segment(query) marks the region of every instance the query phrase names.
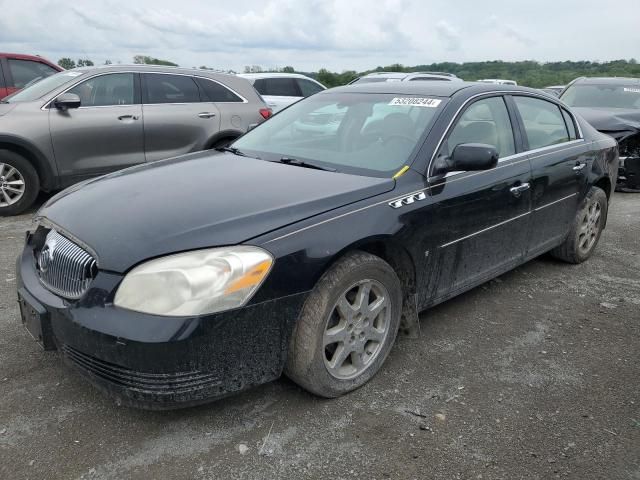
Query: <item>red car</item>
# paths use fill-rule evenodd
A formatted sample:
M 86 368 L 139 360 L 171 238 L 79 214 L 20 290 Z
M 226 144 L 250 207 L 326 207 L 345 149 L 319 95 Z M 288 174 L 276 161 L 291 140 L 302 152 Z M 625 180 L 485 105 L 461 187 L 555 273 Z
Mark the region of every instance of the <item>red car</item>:
M 19 54 L 5 53 L 0 53 L 0 99 L 5 97 L 23 88 L 28 84 L 36 80 L 55 74 L 63 69 L 57 65 L 37 56 Z

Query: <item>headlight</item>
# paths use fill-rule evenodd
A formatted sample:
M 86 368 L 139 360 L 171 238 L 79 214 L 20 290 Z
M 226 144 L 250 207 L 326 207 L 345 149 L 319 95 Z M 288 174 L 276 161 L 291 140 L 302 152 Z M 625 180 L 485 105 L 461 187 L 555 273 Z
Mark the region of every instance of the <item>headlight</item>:
M 172 255 L 149 261 L 136 267 L 127 274 L 117 290 L 114 303 L 118 307 L 150 314 L 169 316 L 189 316 L 213 313 L 243 306 L 252 296 L 266 277 L 273 263 L 273 258 L 268 252 L 257 247 L 245 246 L 237 246 L 202 250 Z

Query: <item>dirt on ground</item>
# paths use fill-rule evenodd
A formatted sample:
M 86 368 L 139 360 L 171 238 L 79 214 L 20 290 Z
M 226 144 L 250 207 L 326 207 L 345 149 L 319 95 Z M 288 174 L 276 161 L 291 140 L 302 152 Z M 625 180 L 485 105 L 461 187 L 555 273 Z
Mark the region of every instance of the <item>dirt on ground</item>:
M 607 228 L 592 259 L 575 267 L 544 256 L 421 315 L 420 339 L 400 338 L 381 372 L 362 389 L 336 400 L 323 400 L 306 393 L 286 378 L 209 405 L 179 411 L 150 412 L 118 407 L 67 366 L 55 352 L 43 352 L 22 327 L 16 302 L 14 261 L 22 247 L 25 230 L 30 226 L 30 215 L 0 219 L 0 479 L 316 479 L 607 479 L 640 479 L 640 194 L 615 194 Z

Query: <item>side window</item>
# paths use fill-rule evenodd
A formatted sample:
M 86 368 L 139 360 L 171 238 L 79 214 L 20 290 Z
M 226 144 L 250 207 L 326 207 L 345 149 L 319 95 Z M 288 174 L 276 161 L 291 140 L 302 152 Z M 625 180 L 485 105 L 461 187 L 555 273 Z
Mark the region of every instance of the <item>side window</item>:
M 262 95 L 266 95 L 266 80 L 264 79 L 257 79 L 253 84 L 254 87 L 258 93 Z
M 213 102 L 237 102 L 242 103 L 244 100 L 226 87 L 214 81 L 201 78 L 195 78 L 196 82 L 200 87 L 203 94 L 203 100 L 207 100 Z
M 201 101 L 198 87 L 192 77 L 181 75 L 157 74 L 144 74 L 146 83 L 146 98 L 144 103 L 151 104 L 184 103 L 195 103 Z
M 501 158 L 515 154 L 514 136 L 511 123 L 505 102 L 502 97 L 492 97 L 476 101 L 466 109 L 451 132 L 444 146 L 449 151 L 440 154 L 451 154 L 457 145 L 467 143 L 480 143 L 495 146 Z
M 293 78 L 265 78 L 265 90 L 264 95 L 279 96 L 292 96 L 296 97 L 301 95 Z
M 117 74 L 110 74 L 94 77 L 83 82 L 71 89 L 69 93 L 77 94 L 80 98 L 82 107 L 108 106 L 117 105 L 130 105 L 135 103 L 134 96 L 134 73 L 119 73 Z
M 521 115 L 523 122 L 530 149 L 536 149 L 569 141 L 569 134 L 563 117 L 558 106 L 550 102 L 532 97 L 514 96 L 513 98 Z
M 564 118 L 569 134 L 569 139 L 574 140 L 578 138 L 578 137 L 576 129 L 573 118 L 566 110 L 562 109 L 561 110 L 562 114 Z
M 8 59 L 8 63 L 15 88 L 21 89 L 33 82 L 57 73 L 56 70 L 46 64 L 34 61 L 14 59 Z
M 308 80 L 302 79 L 295 79 L 298 85 L 303 97 L 307 97 L 324 90 L 322 87 L 314 82 Z

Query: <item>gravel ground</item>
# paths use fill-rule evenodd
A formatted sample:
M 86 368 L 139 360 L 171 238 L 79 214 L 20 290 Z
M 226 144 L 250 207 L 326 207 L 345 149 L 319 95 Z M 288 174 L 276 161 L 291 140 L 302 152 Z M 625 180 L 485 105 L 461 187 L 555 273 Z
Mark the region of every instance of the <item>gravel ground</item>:
M 366 387 L 337 400 L 314 398 L 285 379 L 203 407 L 171 412 L 143 412 L 116 406 L 63 364 L 57 353 L 42 352 L 21 326 L 16 302 L 14 265 L 30 216 L 0 219 L 0 479 L 28 478 L 111 479 L 135 478 L 246 479 L 300 478 L 435 479 L 640 479 L 640 195 L 615 194 L 608 227 L 592 260 L 575 267 L 545 257 L 531 262 L 487 284 L 422 314 L 420 339 L 400 339 L 382 371 Z

